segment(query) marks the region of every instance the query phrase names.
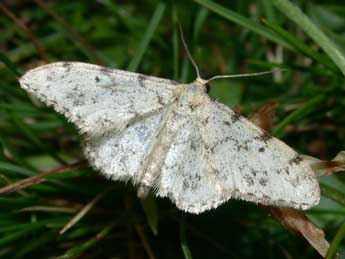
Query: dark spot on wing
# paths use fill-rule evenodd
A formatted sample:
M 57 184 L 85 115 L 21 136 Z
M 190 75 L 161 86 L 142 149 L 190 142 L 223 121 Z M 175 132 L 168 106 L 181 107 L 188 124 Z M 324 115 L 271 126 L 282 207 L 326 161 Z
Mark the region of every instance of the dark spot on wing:
M 228 121 L 223 121 L 223 125 L 224 124 L 228 126 L 230 126 L 232 124 Z
M 232 123 L 235 123 L 240 119 L 241 115 L 239 113 L 235 112 L 231 115 L 231 119 Z
M 262 147 L 257 150 L 261 153 L 265 151 L 265 149 L 266 148 Z
M 164 101 L 163 100 L 162 96 L 161 96 L 158 94 L 157 93 L 158 103 L 163 106 L 164 105 L 165 105 Z
M 57 104 L 56 100 L 50 100 L 50 101 L 53 105 L 57 106 Z
M 51 75 L 49 73 L 46 77 L 46 80 L 49 81 L 53 81 L 53 79 Z
M 254 169 L 251 169 L 251 174 L 255 177 L 257 175 L 258 171 Z
M 101 67 L 100 70 L 101 73 L 107 75 L 113 72 L 113 69 L 112 69 L 105 67 Z
M 147 76 L 143 75 L 144 74 L 139 74 L 138 77 L 139 84 L 141 87 L 145 87 L 144 81 L 147 80 Z
M 236 147 L 239 152 L 242 150 L 248 151 L 249 149 L 248 142 L 246 141 L 242 142 L 235 140 L 234 142 L 236 143 Z
M 273 137 L 266 131 L 262 131 L 262 132 L 259 136 L 255 137 L 255 139 L 266 143 Z
M 187 179 L 186 178 L 183 182 L 183 187 L 182 185 L 183 192 L 186 192 L 187 189 L 189 189 L 189 183 Z
M 269 196 L 264 194 L 263 197 L 265 200 L 269 200 L 271 198 Z
M 245 173 L 244 178 L 248 186 L 250 186 L 254 185 L 254 181 L 252 177 L 253 176 L 248 175 L 250 174 L 246 174 Z
M 68 62 L 64 62 L 62 66 L 67 69 L 66 70 L 65 72 L 67 73 L 70 72 L 71 68 L 72 68 L 72 64 Z
M 96 82 L 98 83 L 100 80 L 98 76 L 96 76 L 95 79 Z
M 220 175 L 220 171 L 214 168 L 212 168 L 212 174 L 213 174 L 217 177 L 221 176 Z
M 263 186 L 266 186 L 268 182 L 269 181 L 265 178 L 260 178 L 259 180 L 259 184 Z
M 208 115 L 204 120 L 203 122 L 204 124 L 208 124 L 210 117 Z
M 291 165 L 296 164 L 296 165 L 300 164 L 303 159 L 302 158 L 302 157 L 297 154 L 294 158 L 290 159 L 288 163 Z
M 197 147 L 195 141 L 191 141 L 190 146 L 191 150 L 196 151 L 197 149 Z
M 247 196 L 251 197 L 255 197 L 257 196 L 253 193 L 249 193 L 251 192 L 247 193 Z
M 178 85 L 180 83 L 174 80 L 169 80 L 170 83 L 174 85 Z

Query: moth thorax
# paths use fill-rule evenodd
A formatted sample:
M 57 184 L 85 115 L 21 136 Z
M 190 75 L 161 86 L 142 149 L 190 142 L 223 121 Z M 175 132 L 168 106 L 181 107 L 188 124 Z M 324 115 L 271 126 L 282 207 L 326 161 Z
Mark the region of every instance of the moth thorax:
M 202 87 L 206 88 L 207 83 L 208 81 L 199 77 L 198 76 L 194 82 L 194 83 L 200 87 Z

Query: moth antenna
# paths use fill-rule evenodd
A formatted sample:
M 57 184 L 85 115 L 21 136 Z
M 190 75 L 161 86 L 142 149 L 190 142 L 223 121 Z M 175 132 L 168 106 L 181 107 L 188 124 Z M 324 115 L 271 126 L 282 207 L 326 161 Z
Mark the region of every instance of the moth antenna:
M 185 50 L 186 51 L 188 56 L 194 67 L 197 75 L 197 78 L 201 78 L 200 75 L 198 67 L 191 54 L 189 50 L 185 41 L 183 32 L 181 24 L 179 24 L 179 29 L 181 40 Z
M 206 80 L 207 83 L 211 81 L 216 79 L 229 78 L 237 78 L 244 77 L 259 76 L 267 74 L 271 74 L 275 72 L 282 71 L 284 71 L 288 69 L 283 69 L 277 68 L 279 69 L 275 69 L 267 71 L 260 72 L 254 73 L 237 74 L 233 75 L 220 75 L 214 76 L 209 79 Z

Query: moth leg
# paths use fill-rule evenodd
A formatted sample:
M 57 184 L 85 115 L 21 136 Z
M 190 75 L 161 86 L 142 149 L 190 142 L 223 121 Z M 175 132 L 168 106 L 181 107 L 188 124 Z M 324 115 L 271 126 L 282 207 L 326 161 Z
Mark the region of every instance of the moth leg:
M 137 197 L 141 199 L 143 199 L 147 197 L 150 191 L 151 187 L 145 184 L 140 184 L 137 191 Z

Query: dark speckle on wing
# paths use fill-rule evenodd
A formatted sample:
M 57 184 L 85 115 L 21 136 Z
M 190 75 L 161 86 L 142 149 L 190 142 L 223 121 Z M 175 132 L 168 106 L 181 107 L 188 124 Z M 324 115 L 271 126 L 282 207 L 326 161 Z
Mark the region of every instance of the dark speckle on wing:
M 268 132 L 264 131 L 262 131 L 262 133 L 258 136 L 254 138 L 256 139 L 263 142 L 267 143 L 272 137 Z
M 139 84 L 141 87 L 145 87 L 144 82 L 146 79 L 147 81 L 147 76 L 143 75 L 144 74 L 139 74 L 138 76 L 138 80 Z
M 65 68 L 66 68 L 65 73 L 71 72 L 70 71 L 72 67 L 72 64 L 69 62 L 64 62 L 62 66 Z
M 233 123 L 235 123 L 240 119 L 241 115 L 239 113 L 235 112 L 231 115 L 232 124 Z
M 289 164 L 292 165 L 296 164 L 296 165 L 300 164 L 303 159 L 302 160 L 301 156 L 297 155 L 295 157 L 289 160 Z

